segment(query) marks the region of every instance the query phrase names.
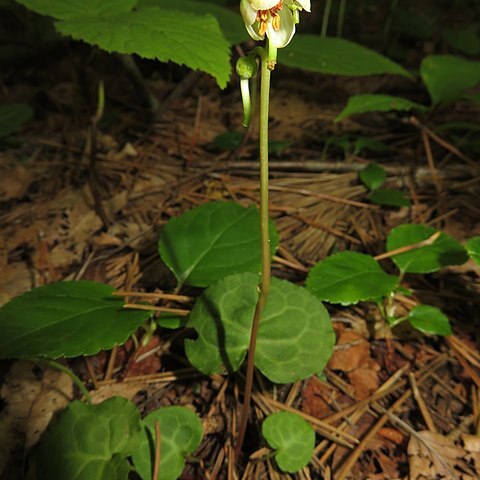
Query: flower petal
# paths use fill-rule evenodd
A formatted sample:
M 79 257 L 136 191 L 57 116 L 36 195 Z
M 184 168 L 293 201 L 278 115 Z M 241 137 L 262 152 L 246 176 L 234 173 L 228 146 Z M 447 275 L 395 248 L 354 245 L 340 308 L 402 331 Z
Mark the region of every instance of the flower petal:
M 301 7 L 308 12 L 312 11 L 311 10 L 311 1 L 309 0 L 295 0 L 294 3 L 295 4 Z
M 255 21 L 257 15 L 257 11 L 253 8 L 252 7 L 249 0 L 241 0 L 240 7 L 240 11 L 242 16 L 245 23 L 245 24 L 252 25 Z
M 274 7 L 275 6 L 279 3 L 279 0 L 248 0 L 252 8 L 253 8 L 258 11 L 259 10 L 269 10 L 269 9 Z
M 280 29 L 276 30 L 274 29 L 271 21 L 268 22 L 267 27 L 267 35 L 269 39 L 273 46 L 280 48 L 285 47 L 291 40 L 295 32 L 295 25 L 292 12 L 289 8 L 284 8 L 279 12 L 280 18 Z

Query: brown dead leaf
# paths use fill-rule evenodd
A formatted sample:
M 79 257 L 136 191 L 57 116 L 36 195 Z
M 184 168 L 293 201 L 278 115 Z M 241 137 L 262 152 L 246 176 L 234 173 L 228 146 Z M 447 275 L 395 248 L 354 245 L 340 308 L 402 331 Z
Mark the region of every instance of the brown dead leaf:
M 411 437 L 408 446 L 408 450 L 410 470 L 410 480 L 418 480 L 444 478 L 455 480 L 474 480 L 480 478 L 480 466 L 478 454 L 476 456 L 476 461 L 472 462 L 471 452 L 467 452 L 466 448 L 456 443 L 450 438 L 435 432 L 427 431 L 421 431 L 416 435 Z
M 64 373 L 55 370 L 45 369 L 42 375 L 37 375 L 35 364 L 25 361 L 18 361 L 13 364 L 4 381 L 0 394 L 6 405 L 0 414 L 0 473 L 0 477 L 10 479 L 23 478 L 22 468 L 25 451 L 36 443 L 50 421 L 53 415 L 64 408 L 73 397 L 73 387 L 71 379 Z
M 370 345 L 368 341 L 356 333 L 348 330 L 345 330 L 340 333 L 334 353 L 330 359 L 328 365 L 329 368 L 333 370 L 339 370 L 345 372 L 349 372 L 365 364 L 370 357 Z
M 23 166 L 17 165 L 10 169 L 2 169 L 0 173 L 0 201 L 4 201 L 21 198 L 25 195 L 33 179 L 32 174 Z
M 358 368 L 348 373 L 348 377 L 351 385 L 355 388 L 355 398 L 359 400 L 366 398 L 374 392 L 379 388 L 379 380 L 377 372 L 372 368 L 367 367 L 363 368 Z

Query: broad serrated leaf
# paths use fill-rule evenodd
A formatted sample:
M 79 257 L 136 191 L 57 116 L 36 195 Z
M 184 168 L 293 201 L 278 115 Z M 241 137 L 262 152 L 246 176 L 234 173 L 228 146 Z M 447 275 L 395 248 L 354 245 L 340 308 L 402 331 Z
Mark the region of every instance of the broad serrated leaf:
M 346 107 L 342 111 L 335 119 L 336 122 L 340 121 L 345 118 L 355 114 L 374 112 L 405 111 L 414 110 L 425 111 L 427 107 L 407 99 L 388 95 L 378 94 L 362 94 L 349 97 Z
M 56 19 L 65 20 L 77 17 L 111 15 L 122 13 L 130 12 L 137 2 L 137 0 L 45 0 L 15 0 L 20 4 L 37 13 L 50 16 Z
M 158 421 L 160 429 L 160 463 L 158 480 L 175 480 L 180 476 L 184 468 L 186 456 L 194 452 L 200 445 L 203 434 L 201 421 L 195 413 L 188 408 L 179 406 L 172 406 L 158 409 L 148 414 L 143 421 L 144 426 L 141 445 L 132 457 L 137 472 L 143 480 L 151 480 L 155 458 L 155 421 Z
M 262 424 L 262 435 L 272 449 L 276 450 L 275 455 L 275 459 L 280 469 L 285 472 L 294 473 L 302 469 L 309 463 L 314 451 L 315 443 L 315 433 L 310 424 L 299 415 L 289 412 L 277 412 L 268 416 Z
M 29 105 L 16 103 L 14 104 L 0 105 L 0 138 L 14 133 L 28 121 L 33 117 L 33 109 Z
M 36 356 L 44 356 L 52 358 L 92 355 L 103 349 L 111 349 L 116 345 L 124 343 L 135 330 L 149 318 L 151 312 L 123 309 L 123 299 L 112 295 L 114 288 L 108 285 L 87 281 L 61 282 L 37 288 L 11 300 L 0 309 L 0 358 L 16 358 Z
M 468 260 L 468 256 L 463 246 L 450 236 L 442 232 L 438 238 L 431 244 L 392 256 L 392 260 L 401 271 L 405 273 L 431 273 L 450 265 L 458 265 L 462 264 Z M 396 250 L 405 246 L 414 245 L 426 240 L 436 233 L 436 229 L 424 225 L 404 224 L 393 229 L 390 233 L 387 239 L 387 251 Z
M 344 39 L 297 34 L 286 48 L 279 50 L 278 55 L 279 63 L 292 67 L 300 68 L 306 70 L 335 75 L 364 76 L 378 74 L 395 74 L 410 77 L 410 75 L 403 67 L 378 53 L 360 45 Z
M 434 104 L 447 101 L 451 101 L 460 98 L 466 90 L 480 83 L 480 62 L 468 60 L 463 58 L 449 55 L 432 55 L 424 58 L 420 67 L 420 74 Z
M 480 236 L 477 236 L 472 238 L 467 242 L 466 246 L 467 252 L 471 259 L 475 261 L 476 263 L 480 265 Z
M 406 193 L 399 190 L 393 189 L 383 189 L 379 188 L 371 192 L 368 196 L 369 200 L 374 203 L 379 205 L 393 207 L 409 207 L 411 203 L 409 199 L 406 197 Z
M 249 36 L 244 26 L 244 23 L 239 13 L 233 11 L 223 7 L 205 1 L 183 0 L 176 0 L 173 2 L 170 0 L 140 0 L 137 5 L 138 9 L 155 6 L 167 10 L 176 10 L 184 12 L 203 15 L 210 14 L 216 18 L 225 37 L 230 44 L 237 44 L 247 40 Z
M 254 206 L 247 208 L 233 202 L 211 202 L 195 208 L 178 217 L 172 218 L 162 231 L 159 242 L 159 251 L 162 259 L 176 276 L 179 285 L 185 284 L 204 287 L 229 274 L 249 271 L 259 273 L 261 264 L 260 223 L 259 213 Z M 272 222 L 270 226 L 271 248 L 272 256 L 278 245 L 278 236 Z
M 89 16 L 73 18 L 57 23 L 57 29 L 62 33 L 98 46 L 106 51 L 127 54 L 137 54 L 144 58 L 170 61 L 209 73 L 214 77 L 221 88 L 225 87 L 230 75 L 230 47 L 223 35 L 216 19 L 212 15 L 203 16 L 172 10 L 165 10 L 151 6 L 138 11 L 106 16 Z
M 396 289 L 398 278 L 385 273 L 374 258 L 368 255 L 356 252 L 345 251 L 335 254 L 318 263 L 310 270 L 306 282 L 307 289 L 318 298 L 323 301 L 345 305 L 355 304 L 361 301 L 367 301 L 387 296 Z
M 267 303 L 260 322 L 255 357 L 255 364 L 270 381 L 278 383 L 290 383 L 322 371 L 332 352 L 334 341 L 334 335 L 328 314 L 323 305 L 304 288 L 273 277 Z M 186 340 L 185 345 L 186 353 L 189 360 L 195 367 L 205 374 L 236 371 L 243 362 L 248 348 L 253 317 L 258 295 L 258 276 L 250 273 L 244 273 L 227 277 L 213 284 L 198 298 L 190 315 L 187 326 L 195 329 L 198 335 L 197 340 Z
M 359 178 L 369 190 L 374 190 L 381 186 L 384 182 L 386 177 L 386 173 L 385 169 L 375 162 L 369 164 L 359 172 Z
M 411 325 L 416 329 L 424 333 L 436 335 L 447 336 L 453 334 L 449 320 L 443 312 L 436 307 L 425 305 L 417 305 L 408 313 L 408 319 Z
M 139 448 L 142 438 L 142 427 L 139 412 L 133 403 L 123 397 L 113 397 L 97 405 L 85 404 L 79 401 L 73 401 L 54 423 L 41 441 L 37 455 L 37 479 L 42 480 L 62 479 L 75 480 L 127 480 L 130 469 L 130 464 L 127 457 Z

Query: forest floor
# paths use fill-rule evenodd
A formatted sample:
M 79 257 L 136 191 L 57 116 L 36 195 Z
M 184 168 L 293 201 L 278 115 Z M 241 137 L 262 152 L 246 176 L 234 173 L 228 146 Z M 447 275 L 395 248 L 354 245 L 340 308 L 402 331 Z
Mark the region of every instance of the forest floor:
M 95 402 L 116 394 L 132 399 L 144 414 L 161 405 L 190 405 L 202 417 L 205 438 L 193 461 L 188 462 L 182 478 L 309 479 L 480 479 L 480 357 L 479 350 L 480 270 L 473 262 L 426 276 L 404 278 L 414 296 L 398 296 L 399 310 L 425 301 L 442 309 L 451 318 L 454 334 L 447 338 L 422 335 L 406 328 L 389 330 L 373 307 L 365 304 L 348 307 L 328 306 L 337 338 L 335 350 L 322 379 L 315 377 L 292 385 L 276 386 L 257 376 L 253 399 L 253 414 L 242 459 L 234 474 L 231 433 L 237 423 L 242 387 L 242 375 L 204 377 L 188 365 L 183 353 L 184 333 L 160 328 L 148 345 L 134 352 L 131 344 L 71 363 L 91 389 Z M 59 280 L 88 279 L 108 283 L 123 291 L 172 293 L 175 279 L 160 260 L 157 249 L 159 232 L 170 218 L 207 201 L 227 199 L 246 205 L 259 202 L 257 140 L 254 129 L 231 150 L 219 150 L 213 140 L 226 131 L 241 132 L 241 105 L 236 81 L 221 92 L 210 78 L 183 70 L 179 83 L 151 76 L 146 85 L 161 101 L 161 114 L 149 125 L 139 97 L 118 63 L 93 59 L 83 72 L 80 59 L 60 58 L 41 70 L 33 69 L 1 81 L 6 102 L 27 102 L 35 108 L 35 118 L 18 134 L 16 143 L 0 150 L 0 305 L 32 288 Z M 427 94 L 409 80 L 390 77 L 350 79 L 301 73 L 278 67 L 274 74 L 269 134 L 280 152 L 271 154 L 270 212 L 282 240 L 273 263 L 273 275 L 303 284 L 308 268 L 334 251 L 350 249 L 376 255 L 385 252 L 385 238 L 392 228 L 403 223 L 421 223 L 439 228 L 462 242 L 480 233 L 480 172 L 478 161 L 456 151 L 456 142 L 446 135 L 437 136 L 429 129 L 448 121 L 478 121 L 480 109 L 464 101 L 436 111 L 424 120 L 393 114 L 369 114 L 333 123 L 349 95 L 387 90 L 421 98 Z M 66 399 L 78 394 L 63 376 L 21 361 L 1 363 L 0 464 L 6 479 L 20 478 L 28 467 L 27 454 Z M 293 410 L 310 421 L 318 433 L 316 451 L 309 466 L 295 476 L 279 473 L 261 441 L 257 420 L 276 410 Z M 383 208 L 368 202 L 366 189 L 358 179 L 358 171 L 373 160 L 379 162 L 388 172 L 387 185 L 404 190 L 413 204 L 408 208 Z M 105 78 L 107 106 L 93 138 L 90 132 L 95 106 L 96 76 Z M 389 145 L 387 151 L 353 150 L 351 139 L 361 136 Z M 393 264 L 387 259 L 381 265 L 393 272 Z M 159 300 L 157 306 L 179 306 Z M 190 310 L 191 302 L 178 307 Z

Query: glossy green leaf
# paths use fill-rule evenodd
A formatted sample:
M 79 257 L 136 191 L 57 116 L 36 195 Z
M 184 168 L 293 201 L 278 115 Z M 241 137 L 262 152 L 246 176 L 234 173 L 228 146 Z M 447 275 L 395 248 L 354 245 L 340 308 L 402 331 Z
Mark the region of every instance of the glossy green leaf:
M 0 138 L 10 135 L 14 133 L 33 117 L 33 110 L 29 105 L 23 104 L 15 103 L 13 104 L 0 105 Z
M 322 371 L 332 352 L 335 339 L 328 313 L 321 303 L 304 288 L 273 277 L 267 304 L 260 321 L 255 358 L 255 364 L 270 381 L 278 383 L 290 383 Z M 186 340 L 185 347 L 187 356 L 192 365 L 205 374 L 236 371 L 243 362 L 249 345 L 251 326 L 258 295 L 258 276 L 250 273 L 244 273 L 229 276 L 213 284 L 198 298 L 190 315 L 187 326 L 195 329 L 198 335 L 197 340 Z
M 262 434 L 265 439 L 271 448 L 275 450 L 275 459 L 280 469 L 285 472 L 294 473 L 302 469 L 309 463 L 314 451 L 315 443 L 315 433 L 310 424 L 299 415 L 289 412 L 281 412 L 270 414 L 262 424 Z
M 410 77 L 409 73 L 398 64 L 376 52 L 353 42 L 339 38 L 322 37 L 315 35 L 308 35 L 296 34 L 291 43 L 286 48 L 278 50 L 278 59 L 281 64 L 306 70 L 335 75 L 364 76 L 379 74 L 395 74 Z
M 431 55 L 423 59 L 420 68 L 420 75 L 428 90 L 433 103 L 436 104 L 441 102 L 450 101 L 460 98 L 466 90 L 480 83 L 480 62 L 468 60 L 463 58 L 449 55 Z
M 472 238 L 467 242 L 466 247 L 468 254 L 476 263 L 480 265 L 480 236 L 477 236 Z
M 356 304 L 361 301 L 365 301 L 387 296 L 395 290 L 398 281 L 397 277 L 385 273 L 375 259 L 367 254 L 345 251 L 333 255 L 318 263 L 310 270 L 306 282 L 306 286 L 309 291 L 321 300 L 344 305 Z
M 407 99 L 388 95 L 378 94 L 363 94 L 359 95 L 354 95 L 349 98 L 346 106 L 342 111 L 335 119 L 336 122 L 340 121 L 345 118 L 355 114 L 374 112 L 404 111 L 415 110 L 425 111 L 427 107 Z
M 98 405 L 91 405 L 76 401 L 72 402 L 53 424 L 41 441 L 37 455 L 37 479 L 42 480 L 62 479 L 75 480 L 127 480 L 130 469 L 130 464 L 127 458 L 141 445 L 142 429 L 140 416 L 135 404 L 121 397 L 112 397 Z
M 245 136 L 243 133 L 232 131 L 228 131 L 230 132 L 225 132 L 220 134 L 213 139 L 213 144 L 218 150 L 223 151 L 230 151 L 238 149 L 242 144 L 244 140 Z
M 112 295 L 114 288 L 108 285 L 87 281 L 53 283 L 52 284 L 34 289 L 12 300 L 0 309 L 0 358 L 15 358 L 37 356 L 45 356 L 53 358 L 92 355 L 103 349 L 111 349 L 116 345 L 124 343 L 128 338 L 152 313 L 144 311 L 123 309 L 123 299 Z
M 144 58 L 170 61 L 209 73 L 214 77 L 221 88 L 225 87 L 231 72 L 229 43 L 225 39 L 216 19 L 212 16 L 202 16 L 174 10 L 166 10 L 151 6 L 137 11 L 105 16 L 86 16 L 73 18 L 57 23 L 57 29 L 62 33 L 98 46 L 106 51 L 127 54 L 135 53 Z
M 185 284 L 204 287 L 229 274 L 248 271 L 259 272 L 261 263 L 260 224 L 259 213 L 255 207 L 245 208 L 233 202 L 211 202 L 195 208 L 178 217 L 172 218 L 162 231 L 159 242 L 159 251 L 162 259 L 176 276 L 179 285 Z M 274 227 L 271 222 L 270 229 L 272 256 L 278 245 L 278 236 Z
M 65 20 L 78 17 L 89 16 L 96 17 L 94 16 L 112 15 L 129 12 L 136 4 L 137 0 L 42 0 L 15 0 L 20 4 L 37 13 L 50 16 L 56 19 Z
M 384 182 L 386 177 L 386 173 L 385 169 L 375 162 L 369 164 L 359 172 L 359 179 L 363 182 L 365 186 L 371 190 L 374 190 L 381 186 Z
M 186 456 L 194 452 L 200 445 L 203 436 L 202 425 L 197 415 L 189 408 L 178 406 L 159 408 L 147 415 L 143 421 L 144 428 L 140 448 L 133 454 L 132 459 L 138 474 L 144 480 L 151 480 L 155 458 L 155 419 L 160 424 L 160 457 L 159 480 L 175 480 L 180 476 L 184 468 Z
M 436 335 L 447 336 L 453 334 L 449 320 L 443 312 L 436 307 L 425 305 L 417 305 L 408 313 L 408 319 L 411 325 L 416 329 L 424 333 Z
M 374 203 L 379 205 L 393 207 L 409 207 L 411 203 L 409 199 L 406 197 L 406 193 L 399 190 L 393 189 L 381 189 L 379 188 L 372 192 L 368 196 L 369 200 Z
M 425 246 L 393 256 L 392 259 L 399 269 L 406 273 L 428 273 L 433 272 L 450 265 L 457 265 L 462 264 L 468 260 L 467 254 L 463 246 L 454 239 L 445 233 L 441 233 L 439 237 L 433 244 Z M 433 228 L 425 225 L 405 224 L 392 229 L 387 239 L 387 251 L 395 250 L 405 246 L 417 244 L 431 237 L 437 231 Z
M 176 0 L 173 2 L 170 0 L 140 0 L 137 5 L 138 10 L 145 7 L 158 7 L 164 10 L 173 10 L 200 15 L 205 15 L 210 14 L 216 18 L 225 37 L 230 44 L 237 44 L 247 40 L 249 36 L 244 26 L 244 22 L 238 12 L 204 1 L 186 0 Z

